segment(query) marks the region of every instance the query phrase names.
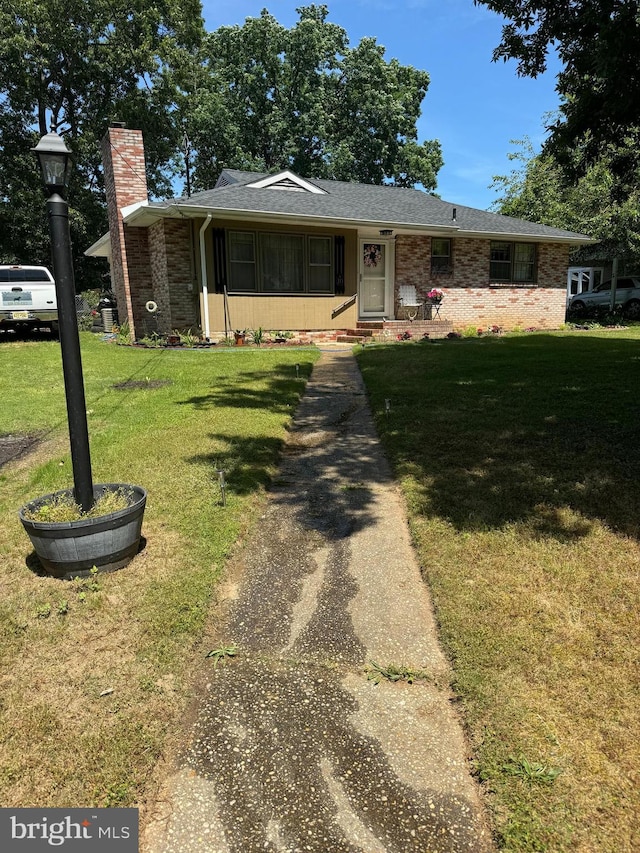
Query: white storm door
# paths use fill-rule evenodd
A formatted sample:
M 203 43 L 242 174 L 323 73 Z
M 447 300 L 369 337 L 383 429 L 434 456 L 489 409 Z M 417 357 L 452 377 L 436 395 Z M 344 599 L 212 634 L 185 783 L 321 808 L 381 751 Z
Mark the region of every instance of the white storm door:
M 360 245 L 360 276 L 359 299 L 359 314 L 361 318 L 376 318 L 392 316 L 392 298 L 393 288 L 392 267 L 393 257 L 393 245 L 387 241 L 377 240 L 361 240 Z

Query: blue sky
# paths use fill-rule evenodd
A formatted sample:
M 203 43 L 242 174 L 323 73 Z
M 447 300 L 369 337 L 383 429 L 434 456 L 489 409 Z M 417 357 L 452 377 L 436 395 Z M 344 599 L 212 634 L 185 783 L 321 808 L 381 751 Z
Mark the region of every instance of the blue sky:
M 557 109 L 559 102 L 555 89 L 555 78 L 560 64 L 553 59 L 546 74 L 534 80 L 517 77 L 515 61 L 492 63 L 492 50 L 500 41 L 502 18 L 484 6 L 475 6 L 472 0 L 327 0 L 329 20 L 343 26 L 353 47 L 365 36 L 373 37 L 386 48 L 386 59 L 397 58 L 401 63 L 425 70 L 430 74 L 431 85 L 422 105 L 422 116 L 418 123 L 419 139 L 440 139 L 445 163 L 438 176 L 437 192 L 445 200 L 482 209 L 488 208 L 498 194 L 489 188 L 494 175 L 509 173 L 514 168 L 507 155 L 516 148 L 510 141 L 528 136 L 537 149 L 545 138 L 544 115 Z M 246 18 L 258 16 L 264 7 L 284 26 L 290 27 L 299 19 L 294 9 L 306 3 L 281 0 L 202 0 L 206 29 L 213 30 L 223 25 L 242 24 Z

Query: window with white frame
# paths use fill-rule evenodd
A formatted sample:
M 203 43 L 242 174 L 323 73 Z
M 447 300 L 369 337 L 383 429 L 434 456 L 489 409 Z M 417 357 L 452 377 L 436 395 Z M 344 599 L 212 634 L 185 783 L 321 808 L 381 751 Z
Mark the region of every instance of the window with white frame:
M 532 243 L 525 243 L 502 241 L 492 241 L 490 249 L 490 280 L 497 282 L 532 283 L 536 281 L 536 245 Z

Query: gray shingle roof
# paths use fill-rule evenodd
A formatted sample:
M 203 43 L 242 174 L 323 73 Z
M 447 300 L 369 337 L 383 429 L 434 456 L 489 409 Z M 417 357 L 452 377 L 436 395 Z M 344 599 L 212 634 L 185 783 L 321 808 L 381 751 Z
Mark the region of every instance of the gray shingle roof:
M 255 188 L 248 185 L 268 176 L 262 174 L 232 170 L 224 170 L 215 188 L 186 197 L 152 205 L 152 207 L 173 207 L 186 213 L 188 208 L 207 209 L 211 211 L 271 215 L 275 217 L 303 217 L 335 223 L 340 222 L 358 224 L 370 223 L 376 227 L 454 229 L 461 233 L 515 236 L 581 242 L 590 240 L 585 235 L 456 204 L 442 200 L 422 191 L 403 188 L 315 179 L 304 179 L 325 193 L 296 192 L 273 188 Z

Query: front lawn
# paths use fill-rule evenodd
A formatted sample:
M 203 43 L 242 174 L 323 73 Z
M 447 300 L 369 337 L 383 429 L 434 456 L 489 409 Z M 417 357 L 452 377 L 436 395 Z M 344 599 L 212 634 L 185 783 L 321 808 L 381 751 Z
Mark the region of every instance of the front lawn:
M 70 583 L 41 576 L 16 512 L 27 500 L 72 485 L 72 479 L 59 345 L 55 342 L 15 342 L 0 344 L 0 436 L 28 435 L 39 439 L 35 451 L 0 468 L 0 802 L 7 806 L 144 805 L 158 760 L 168 754 L 170 733 L 180 726 L 193 676 L 204 657 L 198 643 L 222 567 L 260 507 L 264 487 L 274 471 L 285 430 L 318 353 L 311 350 L 176 351 L 136 349 L 103 343 L 88 333 L 81 334 L 94 482 L 124 482 L 142 485 L 149 491 L 143 531 L 147 546 L 125 570 Z M 228 485 L 226 508 L 221 505 L 216 467 L 224 468 Z
M 405 494 L 424 575 L 433 595 L 441 636 L 454 667 L 454 687 L 472 744 L 477 774 L 487 790 L 501 850 L 518 851 L 629 853 L 640 849 L 640 723 L 638 606 L 640 602 L 640 332 L 636 329 L 457 340 L 367 348 L 358 355 L 378 426 Z

